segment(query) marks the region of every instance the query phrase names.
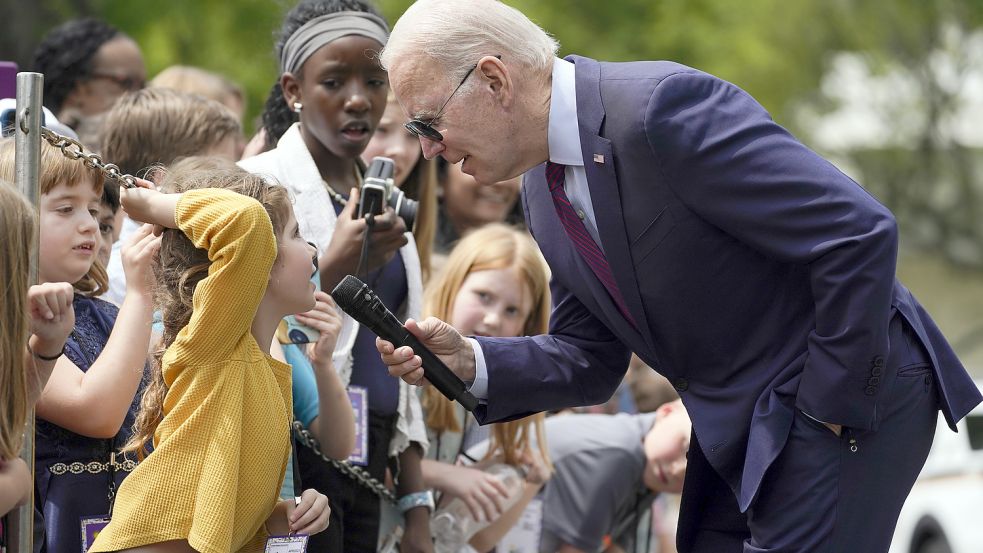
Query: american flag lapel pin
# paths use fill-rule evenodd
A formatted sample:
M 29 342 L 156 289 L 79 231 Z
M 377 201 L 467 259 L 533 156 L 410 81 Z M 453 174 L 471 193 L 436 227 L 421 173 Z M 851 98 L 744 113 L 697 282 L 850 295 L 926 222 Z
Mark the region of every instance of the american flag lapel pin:
M 604 157 L 602 154 L 596 153 L 593 156 L 593 161 L 598 164 L 604 164 Z

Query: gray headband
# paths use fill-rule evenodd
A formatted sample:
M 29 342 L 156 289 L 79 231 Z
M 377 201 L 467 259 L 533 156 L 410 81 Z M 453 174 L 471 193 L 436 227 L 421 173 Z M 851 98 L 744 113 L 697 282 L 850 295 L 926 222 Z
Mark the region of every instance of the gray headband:
M 383 46 L 387 43 L 389 32 L 386 22 L 380 17 L 370 13 L 351 11 L 343 11 L 317 17 L 304 24 L 291 35 L 282 49 L 280 63 L 281 73 L 288 72 L 297 74 L 304 62 L 317 50 L 326 44 L 345 36 L 356 35 L 367 37 L 376 40 Z

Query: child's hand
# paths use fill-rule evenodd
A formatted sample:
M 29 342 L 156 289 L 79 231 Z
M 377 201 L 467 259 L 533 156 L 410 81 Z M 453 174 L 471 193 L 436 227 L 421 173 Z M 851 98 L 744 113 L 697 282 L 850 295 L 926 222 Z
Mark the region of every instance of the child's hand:
M 164 228 L 176 228 L 175 211 L 180 194 L 163 194 L 157 191 L 151 182 L 141 179 L 135 179 L 138 188 L 120 188 L 120 198 L 121 206 L 131 219 L 137 221 L 154 225 L 154 234 L 159 235 Z
M 287 520 L 290 533 L 311 535 L 316 534 L 326 529 L 329 525 L 330 509 L 327 497 L 313 489 L 306 489 L 299 498 L 299 502 L 287 501 Z
M 154 277 L 152 269 L 152 263 L 161 243 L 161 237 L 153 234 L 154 227 L 149 224 L 145 224 L 129 237 L 121 250 L 122 263 L 126 280 L 127 292 L 139 294 L 149 298 L 152 293 L 154 281 Z
M 500 517 L 505 507 L 505 503 L 509 498 L 509 491 L 498 478 L 480 469 L 476 468 L 446 464 L 441 467 L 447 474 L 447 484 L 442 491 L 452 497 L 460 498 L 465 504 L 469 510 L 473 519 L 477 521 L 493 521 Z
M 330 361 L 333 352 L 342 327 L 342 318 L 332 297 L 323 291 L 315 291 L 316 305 L 312 310 L 302 314 L 295 315 L 298 322 L 319 331 L 320 336 L 316 343 L 309 344 L 307 353 L 313 363 Z
M 526 470 L 526 482 L 536 486 L 540 486 L 546 483 L 552 477 L 552 472 L 548 467 L 545 461 L 538 452 L 526 451 L 520 455 L 520 461 Z
M 349 200 L 339 215 L 325 255 L 345 271 L 341 274 L 355 273 L 361 256 L 362 246 L 366 233 L 371 233 L 371 247 L 366 261 L 367 271 L 372 271 L 388 263 L 395 255 L 398 249 L 407 244 L 405 223 L 387 206 L 385 213 L 374 217 L 373 227 L 369 229 L 365 218 L 357 218 L 358 205 L 360 198 L 360 190 L 353 187 Z
M 21 505 L 27 502 L 32 492 L 33 482 L 33 477 L 30 469 L 24 460 L 18 457 L 10 460 L 0 460 L 0 475 L 9 476 L 8 482 L 14 482 L 21 485 L 20 490 L 20 498 L 17 502 L 17 505 Z
M 52 282 L 31 286 L 28 292 L 28 305 L 30 321 L 30 329 L 35 338 L 32 348 L 40 355 L 51 356 L 62 350 L 67 339 L 75 325 L 75 317 L 73 305 L 74 291 L 71 285 L 63 282 L 59 283 Z

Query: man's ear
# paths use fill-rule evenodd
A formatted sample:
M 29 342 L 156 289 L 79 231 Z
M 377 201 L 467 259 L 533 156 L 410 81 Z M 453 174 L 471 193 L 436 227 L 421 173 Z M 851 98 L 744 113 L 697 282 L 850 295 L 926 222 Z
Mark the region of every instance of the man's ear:
M 514 101 L 515 95 L 514 82 L 507 66 L 497 56 L 484 56 L 478 63 L 476 70 L 483 82 L 482 84 L 490 90 L 504 107 L 510 107 Z
M 290 72 L 284 72 L 280 78 L 280 83 L 283 93 L 284 100 L 291 111 L 293 110 L 293 104 L 297 102 L 303 103 L 300 82 L 299 78 Z

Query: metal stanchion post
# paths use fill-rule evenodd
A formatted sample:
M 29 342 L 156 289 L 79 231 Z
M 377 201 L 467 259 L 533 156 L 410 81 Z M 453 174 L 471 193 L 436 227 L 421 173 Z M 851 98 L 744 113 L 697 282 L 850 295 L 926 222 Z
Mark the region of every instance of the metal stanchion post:
M 17 74 L 15 134 L 15 151 L 16 183 L 18 187 L 36 208 L 39 203 L 39 184 L 43 75 L 39 73 L 22 72 Z M 33 549 L 33 507 L 34 499 L 32 494 L 31 500 L 11 512 L 8 518 L 10 526 L 7 530 L 9 534 L 8 547 L 9 553 L 30 553 Z M 24 446 L 20 455 L 34 471 L 34 415 L 33 410 L 28 417 Z M 31 246 L 31 257 L 29 283 L 36 284 L 38 277 L 38 243 Z

